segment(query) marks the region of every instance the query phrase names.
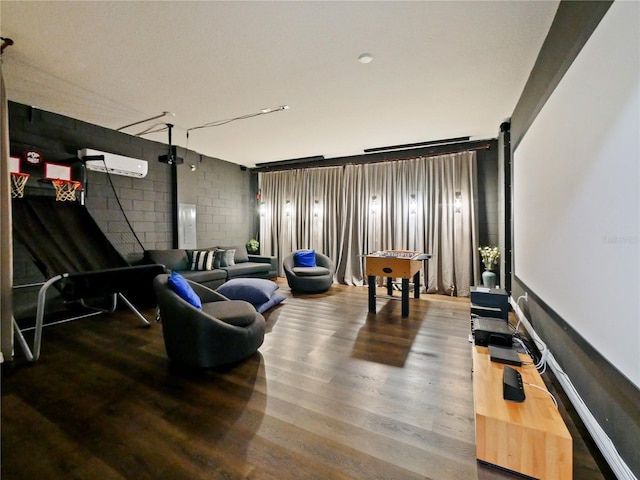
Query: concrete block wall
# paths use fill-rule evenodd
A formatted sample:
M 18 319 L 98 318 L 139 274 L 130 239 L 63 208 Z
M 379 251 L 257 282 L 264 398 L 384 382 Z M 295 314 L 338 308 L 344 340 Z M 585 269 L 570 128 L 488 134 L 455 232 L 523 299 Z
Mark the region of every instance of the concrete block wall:
M 134 262 L 140 259 L 143 249 L 159 249 L 172 247 L 172 223 L 170 175 L 172 167 L 155 161 L 151 164 L 147 177 L 140 179 L 113 175 L 109 176 L 103 173 L 91 171 L 87 172 L 87 188 L 85 204 L 109 239 L 128 260 Z
M 180 197 L 180 186 L 174 191 L 174 170 L 177 178 L 190 173 L 198 174 L 195 178 L 202 177 L 196 189 L 190 180 L 181 185 L 189 192 L 197 191 L 196 203 L 198 207 L 198 230 L 199 245 L 206 246 L 211 242 L 216 244 L 245 243 L 249 238 L 252 212 L 247 199 L 251 197 L 248 171 L 242 171 L 238 165 L 178 149 L 179 155 L 188 159 L 198 157 L 198 169 L 192 173 L 187 159 L 183 165 L 171 166 L 158 162 L 158 156 L 167 154 L 167 145 L 97 126 L 10 101 L 9 109 L 11 155 L 22 156 L 26 149 L 39 150 L 45 162 L 68 163 L 77 157 L 77 151 L 83 147 L 146 160 L 149 168 L 148 175 L 141 179 L 88 171 L 85 191 L 87 208 L 110 241 L 127 260 L 133 263 L 141 259 L 143 250 L 172 248 L 175 230 L 173 205 L 175 199 Z M 42 276 L 20 244 L 14 241 L 14 285 L 42 281 Z M 43 176 L 43 166 L 28 168 L 23 161 L 23 171 L 33 174 L 28 183 L 29 190 L 40 189 L 46 194 L 53 194 L 52 187 L 38 183 L 37 178 Z M 75 163 L 72 178 L 79 179 L 81 164 Z M 126 220 L 124 214 L 133 228 L 134 235 Z
M 255 193 L 251 191 L 249 171 L 235 164 L 208 157 L 204 157 L 194 162 L 185 161 L 188 165 L 178 171 L 178 203 L 196 204 L 197 240 L 197 248 L 228 245 L 244 245 L 254 234 L 252 230 Z M 191 165 L 195 165 L 195 171 L 190 170 Z

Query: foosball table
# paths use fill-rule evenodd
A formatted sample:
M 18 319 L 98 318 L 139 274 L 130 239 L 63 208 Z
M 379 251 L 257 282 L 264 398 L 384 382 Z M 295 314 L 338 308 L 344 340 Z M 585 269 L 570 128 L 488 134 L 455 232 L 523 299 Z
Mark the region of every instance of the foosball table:
M 387 277 L 387 295 L 383 297 L 398 300 L 393 295 L 393 278 L 401 278 L 401 291 L 402 317 L 409 316 L 409 280 L 413 277 L 414 289 L 414 298 L 420 298 L 420 273 L 424 261 L 431 258 L 431 254 L 405 250 L 384 250 L 365 255 L 365 271 L 368 281 L 369 313 L 376 313 L 376 276 Z

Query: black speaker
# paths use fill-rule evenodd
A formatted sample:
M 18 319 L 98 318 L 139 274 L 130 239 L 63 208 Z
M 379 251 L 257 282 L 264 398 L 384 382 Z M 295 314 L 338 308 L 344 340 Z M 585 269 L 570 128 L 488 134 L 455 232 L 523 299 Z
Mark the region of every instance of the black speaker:
M 519 372 L 511 367 L 505 366 L 503 372 L 503 399 L 516 402 L 522 402 L 526 399 L 521 376 Z

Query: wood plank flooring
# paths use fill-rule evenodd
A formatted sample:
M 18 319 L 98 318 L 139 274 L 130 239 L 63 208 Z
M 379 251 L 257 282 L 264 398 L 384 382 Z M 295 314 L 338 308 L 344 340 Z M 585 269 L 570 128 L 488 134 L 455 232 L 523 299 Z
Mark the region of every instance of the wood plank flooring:
M 378 298 L 378 314 L 367 313 L 367 288 L 335 285 L 329 292 L 317 295 L 292 295 L 283 279 L 278 280 L 287 302 L 267 313 L 267 335 L 259 352 L 241 364 L 222 370 L 189 371 L 175 367 L 166 359 L 160 323 L 144 329 L 127 310 L 48 328 L 44 331 L 42 356 L 36 364 L 28 364 L 19 358 L 2 366 L 2 479 L 208 479 L 245 480 L 510 479 L 519 477 L 476 462 L 475 453 L 468 300 L 432 295 L 410 300 L 410 317 L 400 318 L 400 302 Z M 587 480 L 606 478 L 590 453 L 569 413 L 560 405 L 575 441 L 575 478 Z

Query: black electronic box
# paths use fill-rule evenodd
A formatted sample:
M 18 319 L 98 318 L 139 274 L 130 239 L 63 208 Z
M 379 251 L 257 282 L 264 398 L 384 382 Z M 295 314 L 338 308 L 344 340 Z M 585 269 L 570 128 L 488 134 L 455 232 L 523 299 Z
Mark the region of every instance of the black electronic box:
M 480 317 L 476 317 L 472 319 L 473 327 L 472 331 L 475 345 L 480 346 L 496 345 L 511 348 L 513 340 L 513 335 L 508 323 L 501 319 Z

